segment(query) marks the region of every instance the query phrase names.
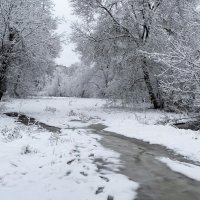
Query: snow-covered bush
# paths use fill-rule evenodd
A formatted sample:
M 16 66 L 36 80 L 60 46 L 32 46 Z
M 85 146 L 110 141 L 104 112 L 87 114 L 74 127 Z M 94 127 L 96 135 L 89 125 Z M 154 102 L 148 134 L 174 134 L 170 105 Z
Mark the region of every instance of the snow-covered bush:
M 13 129 L 6 127 L 0 130 L 1 132 L 1 136 L 4 141 L 9 142 L 10 142 L 17 139 L 21 139 L 22 137 L 21 131 L 21 127 L 19 126 L 20 127 L 16 127 Z
M 56 108 L 55 107 L 47 106 L 46 107 L 44 111 L 46 112 L 50 112 L 54 114 L 56 112 Z
M 29 145 L 25 145 L 27 146 L 23 146 L 21 149 L 21 154 L 23 155 L 32 154 L 36 154 L 38 151 Z

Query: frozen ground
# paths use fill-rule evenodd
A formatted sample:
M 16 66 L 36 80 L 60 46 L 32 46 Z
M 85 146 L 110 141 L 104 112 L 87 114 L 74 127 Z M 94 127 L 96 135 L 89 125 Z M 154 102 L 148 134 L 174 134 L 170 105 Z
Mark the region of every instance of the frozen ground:
M 102 147 L 99 143 L 100 136 L 88 135 L 85 130 L 62 130 L 61 133 L 51 133 L 40 129 L 36 126 L 26 126 L 15 122 L 15 120 L 0 114 L 0 199 L 5 200 L 35 200 L 63 200 L 67 199 L 74 200 L 103 200 L 107 199 L 109 195 L 114 197 L 117 200 L 132 200 L 136 195 L 138 184 L 130 180 L 126 177 L 118 173 L 118 169 L 122 164 L 117 153 Z M 29 106 L 31 106 L 31 101 L 29 101 Z
M 8 152 L 16 159 L 18 156 L 27 158 L 26 155 L 20 154 L 19 148 L 17 145 L 21 144 L 20 149 L 24 146 L 29 145 L 34 148 L 39 149 L 44 145 L 44 149 L 36 152 L 50 152 L 43 143 L 47 143 L 48 148 L 55 149 L 58 151 L 57 155 L 65 149 L 68 143 L 70 143 L 71 149 L 67 150 L 69 152 L 74 149 L 78 141 L 85 140 L 82 142 L 83 148 L 80 152 L 89 151 L 88 148 L 92 151 L 98 151 L 101 149 L 103 159 L 109 159 L 115 155 L 113 163 L 117 163 L 119 164 L 119 159 L 117 154 L 105 149 L 99 145 L 98 141 L 84 133 L 83 129 L 79 135 L 76 131 L 68 130 L 66 129 L 76 127 L 82 128 L 92 124 L 96 124 L 100 123 L 107 126 L 106 130 L 129 137 L 139 139 L 154 144 L 160 144 L 192 160 L 200 162 L 200 133 L 188 130 L 180 130 L 168 125 L 159 125 L 164 121 L 166 122 L 179 117 L 178 115 L 143 109 L 132 111 L 107 107 L 105 107 L 105 101 L 96 99 L 57 98 L 34 98 L 36 99 L 18 100 L 13 100 L 5 104 L 5 112 L 15 112 L 24 113 L 29 116 L 33 117 L 40 121 L 50 125 L 62 128 L 65 136 L 64 140 L 71 141 L 66 144 L 61 142 L 63 138 L 59 141 L 62 145 L 57 145 L 49 146 L 49 139 L 51 135 L 47 137 L 48 134 L 38 133 L 37 129 L 35 133 L 37 140 L 29 136 L 25 133 L 25 137 L 13 141 L 8 143 L 3 142 L 0 148 L 7 149 L 6 151 L 12 146 Z M 121 198 L 118 194 L 117 196 L 123 200 L 128 199 L 136 194 L 132 191 L 137 188 L 137 184 L 129 181 L 124 176 L 114 173 L 110 173 L 114 180 L 123 180 L 126 187 L 120 189 L 114 188 L 120 194 L 130 194 L 130 196 Z M 85 192 L 88 196 L 93 195 L 98 188 L 105 187 L 98 183 L 106 181 L 101 179 L 96 180 L 94 177 L 99 177 L 96 173 L 92 178 L 90 183 L 81 185 L 80 189 Z M 55 165 L 46 165 L 51 168 L 55 167 L 55 171 L 59 169 L 58 163 L 62 169 L 63 163 L 65 163 L 72 158 L 67 154 L 64 160 L 61 158 L 60 165 L 56 159 Z M 199 168 L 194 166 L 195 169 L 193 175 L 190 173 L 185 173 L 188 169 L 180 167 L 180 173 L 181 173 L 194 179 L 194 173 L 200 174 Z M 63 187 L 60 187 L 59 182 L 55 190 L 60 194 L 59 190 L 67 187 L 67 181 L 69 177 L 65 179 Z M 98 195 L 99 199 L 103 198 L 111 192 L 104 188 L 104 192 Z M 82 178 L 87 180 L 86 182 L 91 179 L 81 174 L 82 170 L 76 169 L 80 171 L 76 173 Z M 169 162 L 164 162 L 173 170 L 179 172 L 179 167 L 172 168 Z M 91 162 L 91 158 L 86 156 L 89 154 L 83 153 L 87 158 L 84 162 Z M 52 154 L 48 156 L 49 162 L 55 153 L 52 149 Z M 41 154 L 39 153 L 33 153 L 30 159 L 34 159 L 34 156 Z M 45 186 L 45 182 L 42 184 L 49 189 L 45 191 L 52 191 L 52 187 Z M 33 144 L 37 145 L 39 140 L 41 143 L 40 148 L 32 145 Z M 95 186 L 91 190 L 87 189 L 90 184 Z M 93 172 L 95 173 L 95 165 L 90 163 L 92 166 Z M 69 166 L 65 164 L 66 168 L 64 174 L 68 171 Z M 56 181 L 59 176 L 55 178 L 56 171 L 52 176 Z M 69 185 L 75 188 L 77 183 L 76 182 L 74 187 L 72 183 Z M 66 190 L 66 193 L 72 194 L 75 192 L 70 192 Z M 90 140 L 95 144 L 91 147 Z M 4 150 L 1 150 L 1 154 L 5 155 Z M 3 118 L 6 120 L 11 120 L 6 117 Z M 15 169 L 13 165 L 7 164 Z M 7 147 L 3 148 L 3 145 L 7 145 Z M 13 150 L 17 154 L 12 154 Z M 18 148 L 18 151 L 14 149 L 12 148 Z M 175 163 L 179 165 L 184 163 Z M 111 184 L 112 180 L 110 182 L 105 184 Z M 15 124 L 12 120 L 11 124 Z M 74 138 L 73 140 L 69 139 L 72 137 Z M 29 141 L 30 137 L 33 141 Z M 76 166 L 74 162 L 71 164 Z M 51 182 L 57 183 L 55 180 Z M 97 185 L 93 184 L 94 181 Z M 112 184 L 107 188 L 111 187 Z M 4 128 L 5 123 L 3 123 Z M 112 166 L 117 166 L 116 164 Z

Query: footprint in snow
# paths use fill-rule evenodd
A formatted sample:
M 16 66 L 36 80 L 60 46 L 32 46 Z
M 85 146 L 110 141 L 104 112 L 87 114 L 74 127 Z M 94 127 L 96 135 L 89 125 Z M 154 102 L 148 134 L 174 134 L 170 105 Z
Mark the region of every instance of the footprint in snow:
M 71 171 L 67 171 L 65 175 L 65 176 L 69 176 L 72 172 Z
M 90 154 L 89 157 L 94 157 L 94 154 Z
M 80 172 L 80 174 L 84 176 L 88 176 L 88 174 L 84 172 Z
M 96 190 L 95 194 L 98 195 L 98 194 L 103 193 L 104 189 L 104 187 L 100 187 Z
M 107 182 L 109 182 L 109 179 L 107 177 L 101 176 L 99 177 Z
M 68 160 L 67 164 L 70 165 L 77 159 L 73 159 L 69 161 Z

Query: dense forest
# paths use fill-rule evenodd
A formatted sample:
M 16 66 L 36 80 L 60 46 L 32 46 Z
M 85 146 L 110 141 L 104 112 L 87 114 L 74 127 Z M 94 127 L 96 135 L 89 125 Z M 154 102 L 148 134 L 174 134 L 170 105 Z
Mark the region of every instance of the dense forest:
M 54 96 L 67 96 L 108 98 L 114 101 L 119 100 L 124 104 L 148 102 L 156 109 L 164 109 L 168 111 L 196 111 L 196 106 L 199 102 L 199 96 L 200 42 L 199 38 L 200 30 L 200 16 L 199 1 L 195 0 L 108 0 L 71 0 L 74 14 L 80 18 L 79 22 L 72 24 L 73 32 L 70 37 L 71 42 L 76 45 L 75 51 L 81 56 L 81 61 L 67 68 L 63 66 L 56 66 L 53 59 L 58 56 L 61 49 L 60 38 L 55 32 L 57 25 L 59 21 L 51 15 L 53 6 L 50 0 L 33 0 L 23 1 L 1 0 L 0 35 L 1 43 L 0 48 L 0 68 L 1 72 L 0 85 L 1 97 L 5 91 L 11 95 L 19 97 L 29 94 L 36 94 L 38 90 L 43 90 L 43 94 Z

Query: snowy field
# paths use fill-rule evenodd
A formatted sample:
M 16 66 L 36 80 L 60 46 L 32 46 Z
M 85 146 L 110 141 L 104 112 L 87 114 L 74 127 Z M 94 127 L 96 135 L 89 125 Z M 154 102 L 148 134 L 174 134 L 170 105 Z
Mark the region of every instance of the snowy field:
M 200 162 L 200 133 L 188 130 L 180 130 L 168 125 L 157 125 L 164 121 L 179 117 L 178 116 L 157 111 L 145 110 L 128 111 L 104 106 L 106 102 L 102 100 L 94 99 L 58 98 L 35 98 L 24 100 L 12 100 L 6 103 L 1 103 L 2 112 L 14 112 L 23 113 L 40 121 L 49 125 L 61 128 L 61 133 L 51 133 L 45 130 L 40 129 L 36 126 L 26 126 L 18 123 L 13 119 L 0 114 L 0 128 L 1 132 L 0 139 L 0 195 L 3 200 L 25 200 L 28 195 L 30 199 L 53 200 L 62 200 L 66 199 L 79 200 L 107 199 L 109 195 L 114 197 L 115 200 L 131 200 L 136 197 L 139 184 L 132 181 L 119 173 L 119 167 L 124 164 L 120 160 L 120 155 L 112 150 L 106 149 L 99 144 L 100 137 L 95 135 L 91 135 L 83 128 L 93 124 L 102 124 L 107 126 L 106 130 L 129 137 L 139 139 L 154 144 L 160 144 L 194 161 Z M 199 176 L 194 176 L 194 174 L 200 174 L 200 167 L 170 160 L 167 158 L 158 158 L 161 162 L 165 163 L 170 169 L 183 174 L 193 179 L 199 180 Z M 106 169 L 100 169 L 97 164 L 99 160 L 109 161 Z

